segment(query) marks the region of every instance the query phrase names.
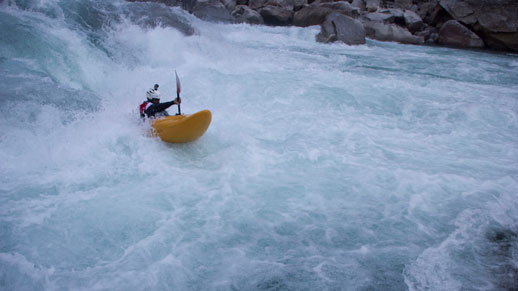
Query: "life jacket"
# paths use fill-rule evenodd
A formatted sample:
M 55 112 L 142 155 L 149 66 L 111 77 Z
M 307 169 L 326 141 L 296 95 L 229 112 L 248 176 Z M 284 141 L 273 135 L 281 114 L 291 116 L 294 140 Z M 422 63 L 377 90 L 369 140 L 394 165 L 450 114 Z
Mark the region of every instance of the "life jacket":
M 149 108 L 153 103 L 149 101 L 147 101 L 143 102 L 139 107 L 140 115 L 142 118 L 145 118 L 145 110 Z

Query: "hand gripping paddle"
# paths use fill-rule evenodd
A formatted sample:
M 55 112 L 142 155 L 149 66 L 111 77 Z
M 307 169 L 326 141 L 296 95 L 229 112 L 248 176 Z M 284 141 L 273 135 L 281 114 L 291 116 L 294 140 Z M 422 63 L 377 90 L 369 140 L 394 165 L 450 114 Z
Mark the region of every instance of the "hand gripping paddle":
M 181 88 L 181 84 L 178 76 L 176 70 L 175 71 L 176 81 L 177 93 L 177 97 L 179 100 L 180 96 Z M 181 115 L 181 110 L 179 102 L 177 105 L 178 105 L 178 113 L 175 115 Z

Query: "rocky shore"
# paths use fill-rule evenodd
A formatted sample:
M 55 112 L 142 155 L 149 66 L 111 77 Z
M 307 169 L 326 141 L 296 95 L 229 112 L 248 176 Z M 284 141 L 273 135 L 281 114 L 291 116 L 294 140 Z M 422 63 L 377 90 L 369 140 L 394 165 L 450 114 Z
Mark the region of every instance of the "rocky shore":
M 342 1 L 325 0 L 126 0 L 132 2 L 158 2 L 170 6 L 179 6 L 198 17 L 209 21 L 279 26 L 298 26 L 303 27 L 320 25 L 321 29 L 316 40 L 324 43 L 340 41 L 348 45 L 363 44 L 366 37 L 382 41 L 392 41 L 409 44 L 434 44 L 464 48 L 490 49 L 503 51 L 518 52 L 518 1 L 514 0 L 349 0 Z

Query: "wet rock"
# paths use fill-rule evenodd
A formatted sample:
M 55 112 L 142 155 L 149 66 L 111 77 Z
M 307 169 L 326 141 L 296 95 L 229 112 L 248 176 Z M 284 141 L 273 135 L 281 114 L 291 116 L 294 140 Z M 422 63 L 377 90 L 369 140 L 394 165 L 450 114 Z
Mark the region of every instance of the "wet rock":
M 424 26 L 424 23 L 420 16 L 414 12 L 409 10 L 404 10 L 403 14 L 405 25 L 408 29 L 410 32 L 414 33 L 421 30 Z
M 220 1 L 216 0 L 196 0 L 191 12 L 193 14 L 197 17 L 204 20 L 218 22 L 224 22 L 229 23 L 233 21 L 233 19 L 230 14 L 230 13 L 227 9 Z
M 237 4 L 238 6 L 237 0 L 221 0 L 222 3 L 228 11 L 233 11 L 235 8 Z
M 252 9 L 256 9 L 255 10 L 265 7 L 268 0 L 249 0 L 248 2 L 248 6 Z
M 259 12 L 256 11 L 244 5 L 237 5 L 231 14 L 237 23 L 261 24 L 265 23 L 264 22 L 262 17 Z
M 366 10 L 370 12 L 374 12 L 375 11 L 379 8 L 380 4 L 380 0 L 365 0 L 365 2 Z
M 409 10 L 414 8 L 414 5 L 412 0 L 395 0 L 394 3 L 395 6 L 402 9 L 409 9 Z
M 438 41 L 440 44 L 453 46 L 469 48 L 480 48 L 484 47 L 484 43 L 480 37 L 459 22 L 455 20 L 450 20 L 443 25 L 439 31 L 439 39 Z
M 433 26 L 441 26 L 445 21 L 451 20 L 451 16 L 441 7 L 438 0 L 430 0 L 432 1 L 425 2 L 420 5 L 419 6 L 416 12 L 426 24 Z
M 424 37 L 420 36 L 413 35 L 408 29 L 402 27 L 395 24 L 386 23 L 369 21 L 364 21 L 363 24 L 365 28 L 366 35 L 371 38 L 382 41 L 393 41 L 408 44 L 424 44 Z
M 365 15 L 363 17 L 369 21 L 377 22 L 394 23 L 401 25 L 405 25 L 405 20 L 403 11 L 400 9 L 381 9 L 376 12 L 369 13 Z
M 518 271 L 518 267 L 516 264 L 515 254 L 518 246 L 518 234 L 515 230 L 503 228 L 499 228 L 497 229 L 490 229 L 486 234 L 488 245 L 485 245 L 484 253 L 487 254 L 485 258 L 487 261 L 492 260 L 493 264 L 489 263 L 488 265 L 492 266 L 489 271 L 492 273 L 496 286 L 498 290 L 518 290 Z
M 303 8 L 298 11 L 294 13 L 293 24 L 296 26 L 305 27 L 315 25 L 319 25 L 323 23 L 328 15 L 334 11 L 329 8 L 316 5 L 311 5 Z
M 337 1 L 339 2 L 334 2 L 324 3 L 320 4 L 320 7 L 329 8 L 336 12 L 355 18 L 359 17 L 360 15 L 360 11 L 358 8 L 352 7 L 350 3 L 345 1 Z
M 409 31 L 413 32 L 417 32 L 421 30 L 424 26 L 422 19 L 414 12 L 407 10 L 403 11 L 402 9 L 381 9 L 376 12 L 368 13 L 363 16 L 364 20 L 372 22 L 393 23 L 403 27 L 407 27 Z
M 351 2 L 351 6 L 355 8 L 357 8 L 361 11 L 365 11 L 366 10 L 366 6 L 364 1 L 362 0 L 354 0 Z
M 427 26 L 426 28 L 416 34 L 418 36 L 419 36 L 423 37 L 426 43 L 436 43 L 438 42 L 439 34 L 439 30 L 436 28 L 431 26 Z
M 489 47 L 499 49 L 506 49 L 518 51 L 518 1 L 514 0 L 471 0 L 467 1 L 453 0 L 441 0 L 440 5 L 456 20 L 469 27 L 481 37 L 482 37 Z
M 297 26 L 304 27 L 315 25 L 319 25 L 323 23 L 328 15 L 334 12 L 337 12 L 354 18 L 359 17 L 360 13 L 359 9 L 352 7 L 348 2 L 342 1 L 337 2 L 333 2 L 316 4 L 312 4 L 301 9 L 294 14 L 293 24 Z
M 274 6 L 266 6 L 258 11 L 263 18 L 265 24 L 275 26 L 286 26 L 291 24 L 293 20 L 293 11 L 282 7 Z
M 327 16 L 324 22 L 321 26 L 321 31 L 317 37 L 317 40 L 321 42 L 328 42 L 341 41 L 349 45 L 356 45 L 365 43 L 365 31 L 363 26 L 361 22 L 350 17 L 339 13 L 333 12 Z
M 181 1 L 175 0 L 127 0 L 127 2 L 147 2 L 158 3 L 162 3 L 168 6 L 179 6 L 180 2 Z

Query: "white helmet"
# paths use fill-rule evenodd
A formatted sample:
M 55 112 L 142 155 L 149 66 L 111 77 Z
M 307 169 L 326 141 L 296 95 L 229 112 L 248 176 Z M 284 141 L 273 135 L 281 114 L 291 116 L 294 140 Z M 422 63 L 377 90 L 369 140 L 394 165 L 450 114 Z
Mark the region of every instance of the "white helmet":
M 160 99 L 160 94 L 158 90 L 151 89 L 146 92 L 146 96 L 148 100 L 155 99 L 161 100 Z

